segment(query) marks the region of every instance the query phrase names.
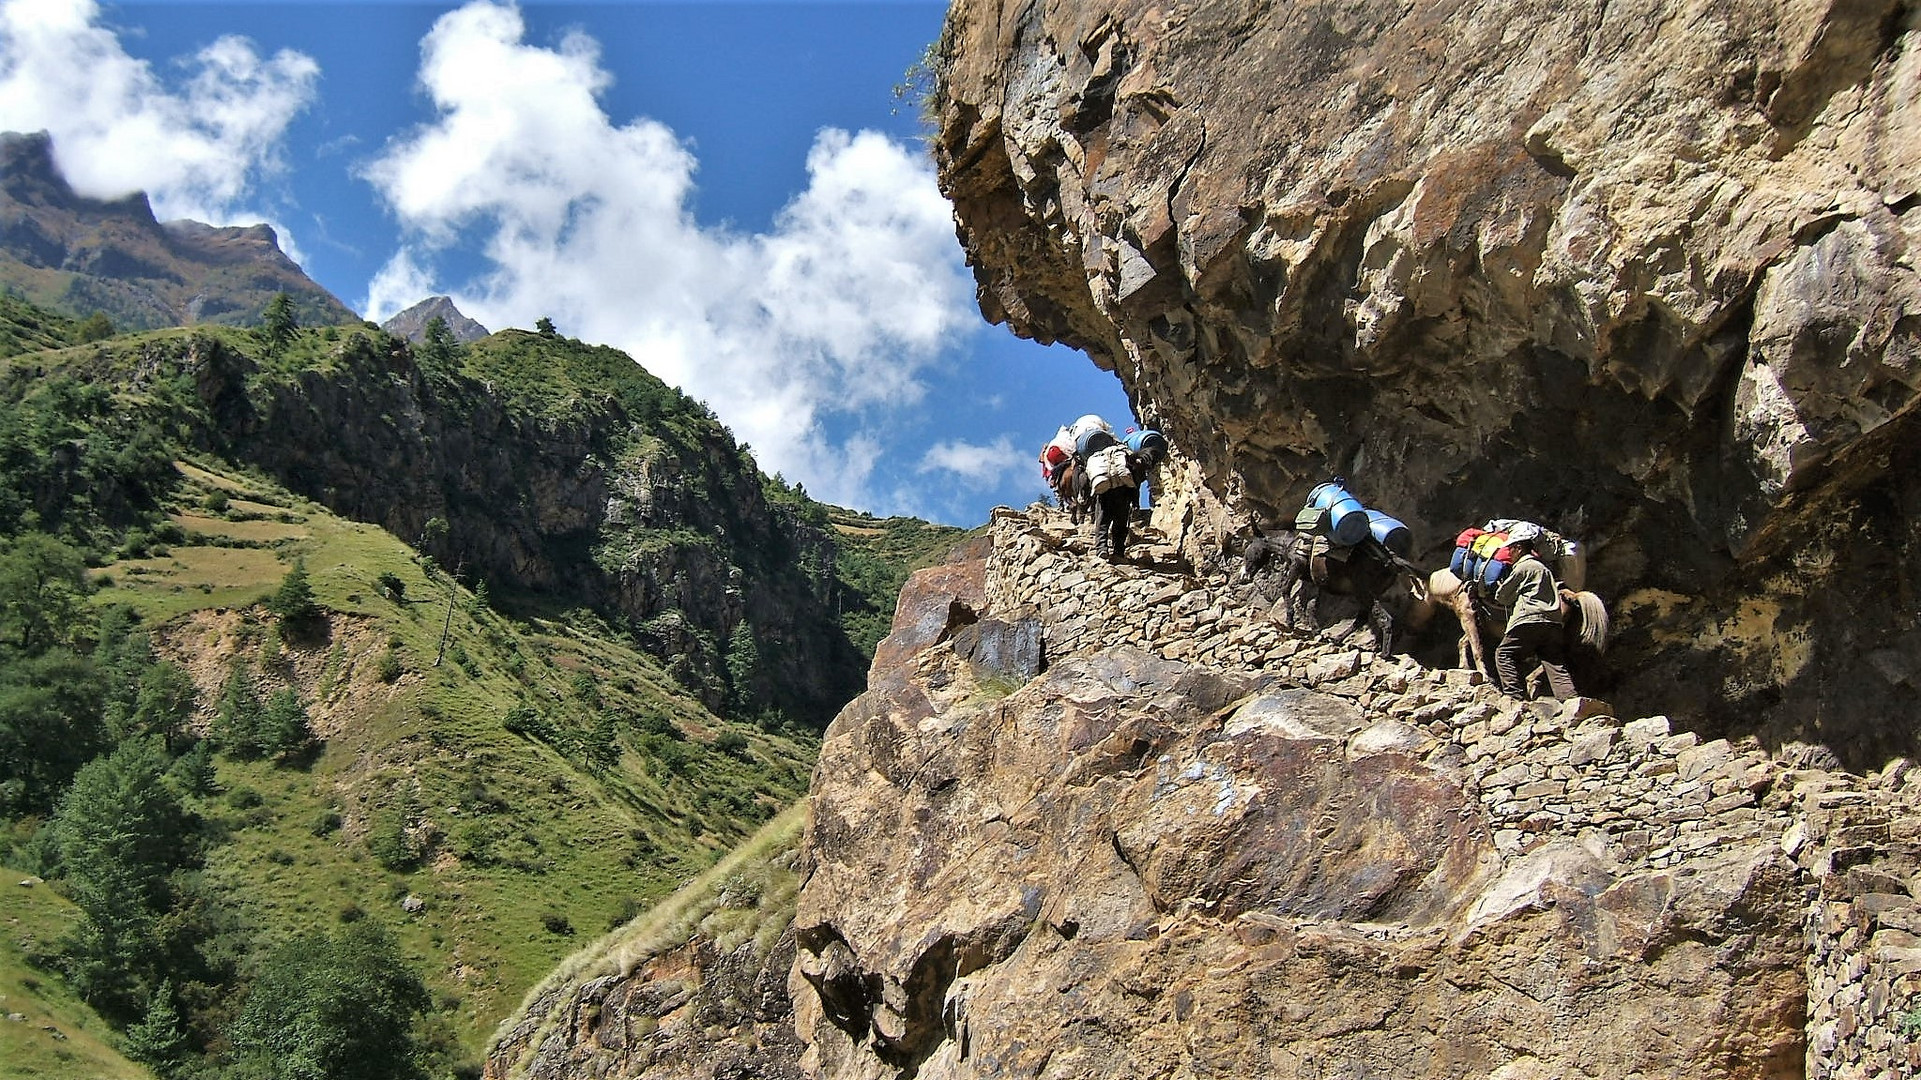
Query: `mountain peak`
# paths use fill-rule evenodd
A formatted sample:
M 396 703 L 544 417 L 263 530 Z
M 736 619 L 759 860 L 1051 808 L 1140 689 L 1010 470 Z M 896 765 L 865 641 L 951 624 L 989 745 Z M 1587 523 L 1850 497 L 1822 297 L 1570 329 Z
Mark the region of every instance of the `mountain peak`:
M 103 200 L 82 196 L 74 190 L 59 165 L 50 134 L 44 130 L 30 133 L 0 132 L 0 188 L 8 199 L 26 206 L 61 210 L 89 216 L 110 215 L 129 215 L 148 227 L 157 223 L 145 192 L 135 192 L 117 199 Z
M 442 319 L 457 341 L 464 343 L 478 340 L 491 334 L 486 327 L 462 313 L 449 296 L 437 295 L 423 300 L 382 322 L 382 329 L 390 334 L 416 342 L 423 341 L 427 324 L 436 316 Z
M 282 250 L 270 226 L 220 227 L 184 220 L 158 223 L 144 192 L 104 201 L 77 194 L 61 169 L 52 138 L 46 133 L 0 133 L 0 283 L 46 307 L 78 318 L 102 311 L 121 329 L 144 329 L 209 322 L 244 325 L 254 322 L 274 294 L 284 291 L 294 298 L 303 325 L 338 324 L 358 321 L 353 312 L 308 276 Z

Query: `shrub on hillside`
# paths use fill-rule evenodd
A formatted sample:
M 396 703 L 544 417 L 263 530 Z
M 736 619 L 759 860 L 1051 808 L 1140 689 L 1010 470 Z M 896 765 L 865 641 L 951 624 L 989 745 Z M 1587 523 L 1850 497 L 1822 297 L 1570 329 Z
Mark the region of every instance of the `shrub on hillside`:
M 318 620 L 322 611 L 313 593 L 303 559 L 296 559 L 294 566 L 288 572 L 275 592 L 265 603 L 268 609 L 290 627 L 304 627 Z
M 511 733 L 525 737 L 549 741 L 553 738 L 554 730 L 550 722 L 538 711 L 531 706 L 523 703 L 510 710 L 503 719 L 503 726 Z
M 374 673 L 379 680 L 384 683 L 394 683 L 404 671 L 397 651 L 391 646 L 378 655 L 375 661 Z
M 244 1075 L 284 1080 L 330 1077 L 364 1080 L 411 1080 L 425 1075 L 413 1029 L 416 1018 L 430 1009 L 432 999 L 417 975 L 409 968 L 392 936 L 371 920 L 354 920 L 334 935 L 318 934 L 290 941 L 267 958 L 230 1035 Z

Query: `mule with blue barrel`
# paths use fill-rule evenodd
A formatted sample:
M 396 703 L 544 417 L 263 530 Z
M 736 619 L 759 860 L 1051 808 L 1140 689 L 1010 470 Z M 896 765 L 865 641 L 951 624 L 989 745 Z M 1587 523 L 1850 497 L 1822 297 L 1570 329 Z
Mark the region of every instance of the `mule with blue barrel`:
M 1320 609 L 1323 592 L 1352 598 L 1359 605 L 1351 627 L 1337 636 L 1344 638 L 1364 621 L 1371 627 L 1379 654 L 1391 656 L 1394 646 L 1394 615 L 1384 600 L 1400 581 L 1423 576 L 1407 558 L 1412 548 L 1412 535 L 1403 523 L 1382 511 L 1371 509 L 1351 493 L 1343 479 L 1335 478 L 1312 489 L 1290 528 L 1257 532 L 1244 549 L 1240 581 L 1249 582 L 1269 576 L 1282 623 L 1314 634 L 1320 631 Z

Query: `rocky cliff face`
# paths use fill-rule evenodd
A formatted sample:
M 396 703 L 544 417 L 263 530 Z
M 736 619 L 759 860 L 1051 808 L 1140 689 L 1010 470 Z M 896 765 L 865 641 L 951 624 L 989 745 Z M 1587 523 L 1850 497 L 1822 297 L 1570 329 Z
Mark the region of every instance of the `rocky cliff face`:
M 552 611 L 589 607 L 626 632 L 714 710 L 750 720 L 769 707 L 811 725 L 823 725 L 860 687 L 861 657 L 834 617 L 834 542 L 828 529 L 766 495 L 756 466 L 716 421 L 615 351 L 516 331 L 465 353 L 466 364 L 494 364 L 481 372 L 424 366 L 399 340 L 357 329 L 327 345 L 322 363 L 262 362 L 215 333 L 146 338 L 132 357 L 104 349 L 76 368 L 84 377 L 120 380 L 165 394 L 184 384 L 198 404 L 201 446 L 264 470 L 293 490 L 346 516 L 378 524 L 463 573 L 486 581 L 498 600 Z M 534 387 L 576 395 L 543 409 L 485 375 L 539 369 L 546 377 Z
M 1158 538 L 1132 566 L 1098 563 L 1058 517 L 1000 512 L 980 557 L 915 576 L 863 694 L 830 727 L 816 772 L 796 919 L 793 989 L 806 1075 L 842 1078 L 1173 1076 L 1309 1078 L 1379 1076 L 1529 1080 L 1557 1077 L 1858 1077 L 1904 1074 L 1918 1055 L 1902 1020 L 1921 984 L 1921 900 L 1915 899 L 1921 779 L 1905 761 L 1869 778 L 1816 768 L 1817 750 L 1786 758 L 1677 730 L 1665 715 L 1624 721 L 1598 700 L 1520 705 L 1468 675 L 1359 651 L 1335 637 L 1294 638 L 1273 625 L 1256 590 L 1189 563 Z
M 1131 563 L 1111 567 L 1047 511 L 997 512 L 989 546 L 911 581 L 862 695 L 828 729 L 810 798 L 790 983 L 804 1075 L 853 1080 L 1001 1077 L 1868 1078 L 1921 1070 L 1921 771 L 1893 753 L 1916 745 L 1916 376 L 1921 290 L 1911 255 L 1921 162 L 1919 12 L 1908 2 L 1546 5 L 1520 0 L 1344 4 L 957 0 L 941 43 L 936 154 L 991 319 L 1087 350 L 1175 442 L 1148 540 Z M 1416 526 L 1434 566 L 1457 529 L 1493 515 L 1532 516 L 1591 542 L 1590 580 L 1617 612 L 1614 702 L 1518 703 L 1462 673 L 1282 630 L 1217 556 L 1248 520 L 1284 517 L 1331 471 Z
M 1140 413 L 1163 428 L 1235 520 L 1291 513 L 1309 486 L 1334 472 L 1416 527 L 1424 558 L 1437 566 L 1454 532 L 1489 516 L 1534 516 L 1590 541 L 1593 583 L 1623 616 L 1624 704 L 1684 715 L 1703 731 L 1820 738 L 1864 768 L 1917 744 L 1914 702 L 1921 643 L 1915 624 L 1916 391 L 1921 350 L 1921 280 L 1913 263 L 1921 177 L 1921 11 L 1905 1 L 1543 4 L 1527 0 L 1326 5 L 958 0 L 941 44 L 936 154 L 989 316 L 1030 337 L 1072 343 L 1118 374 Z

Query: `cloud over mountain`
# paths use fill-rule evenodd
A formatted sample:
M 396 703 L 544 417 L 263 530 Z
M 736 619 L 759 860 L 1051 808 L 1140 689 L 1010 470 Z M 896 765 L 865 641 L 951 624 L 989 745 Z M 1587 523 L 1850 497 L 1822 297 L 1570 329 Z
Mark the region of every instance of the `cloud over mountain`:
M 644 117 L 617 124 L 598 100 L 609 84 L 595 40 L 574 32 L 550 48 L 528 43 L 518 9 L 478 0 L 440 18 L 421 45 L 420 81 L 437 113 L 432 121 L 395 140 L 363 171 L 404 227 L 405 242 L 369 289 L 367 313 L 377 319 L 431 291 L 452 292 L 462 307 L 489 325 L 527 325 L 546 314 L 567 334 L 622 347 L 655 373 L 709 401 L 772 470 L 803 481 L 818 497 L 852 502 L 862 497 L 878 444 L 870 431 L 890 408 L 913 403 L 925 392 L 921 376 L 960 332 L 978 324 L 970 284 L 955 244 L 951 214 L 922 155 L 879 133 L 822 129 L 807 156 L 809 183 L 761 234 L 702 226 L 690 209 L 697 160 L 668 127 Z M 447 281 L 464 247 L 486 268 L 470 281 Z
M 478 0 L 440 16 L 420 41 L 417 87 L 426 120 L 379 143 L 344 136 L 305 168 L 349 168 L 379 201 L 400 235 L 373 242 L 390 253 L 363 281 L 362 312 L 379 320 L 432 294 L 448 294 L 489 326 L 526 326 L 547 315 L 568 335 L 625 348 L 651 370 L 711 403 L 769 470 L 804 483 L 817 496 L 865 508 L 953 519 L 966 514 L 955 495 L 992 489 L 984 463 L 998 433 L 973 414 L 970 453 L 927 450 L 948 437 L 927 428 L 960 424 L 953 406 L 981 404 L 959 367 L 981 342 L 972 284 L 955 241 L 951 216 L 921 149 L 874 131 L 821 127 L 806 154 L 806 181 L 772 220 L 758 229 L 701 222 L 694 214 L 699 163 L 689 138 L 647 116 L 611 115 L 604 99 L 614 79 L 597 40 L 581 30 L 534 42 L 517 6 Z M 158 216 L 223 224 L 271 222 L 286 253 L 304 263 L 289 216 L 310 239 L 331 245 L 325 199 L 297 196 L 285 163 L 304 111 L 327 120 L 320 63 L 294 47 L 271 52 L 230 33 L 173 60 L 133 56 L 135 42 L 95 0 L 0 0 L 0 129 L 50 132 L 61 169 L 80 193 L 106 199 L 146 190 Z
M 101 12 L 94 0 L 6 0 L 0 3 L 0 130 L 50 132 L 62 172 L 80 194 L 112 199 L 144 189 L 161 219 L 186 217 L 213 224 L 256 222 L 264 215 L 240 209 L 260 178 L 282 168 L 281 145 L 288 124 L 313 101 L 320 68 L 310 57 L 287 49 L 263 58 L 245 38 L 223 36 L 184 63 L 185 78 L 169 86 L 147 62 L 127 55 L 113 31 L 101 25 Z

